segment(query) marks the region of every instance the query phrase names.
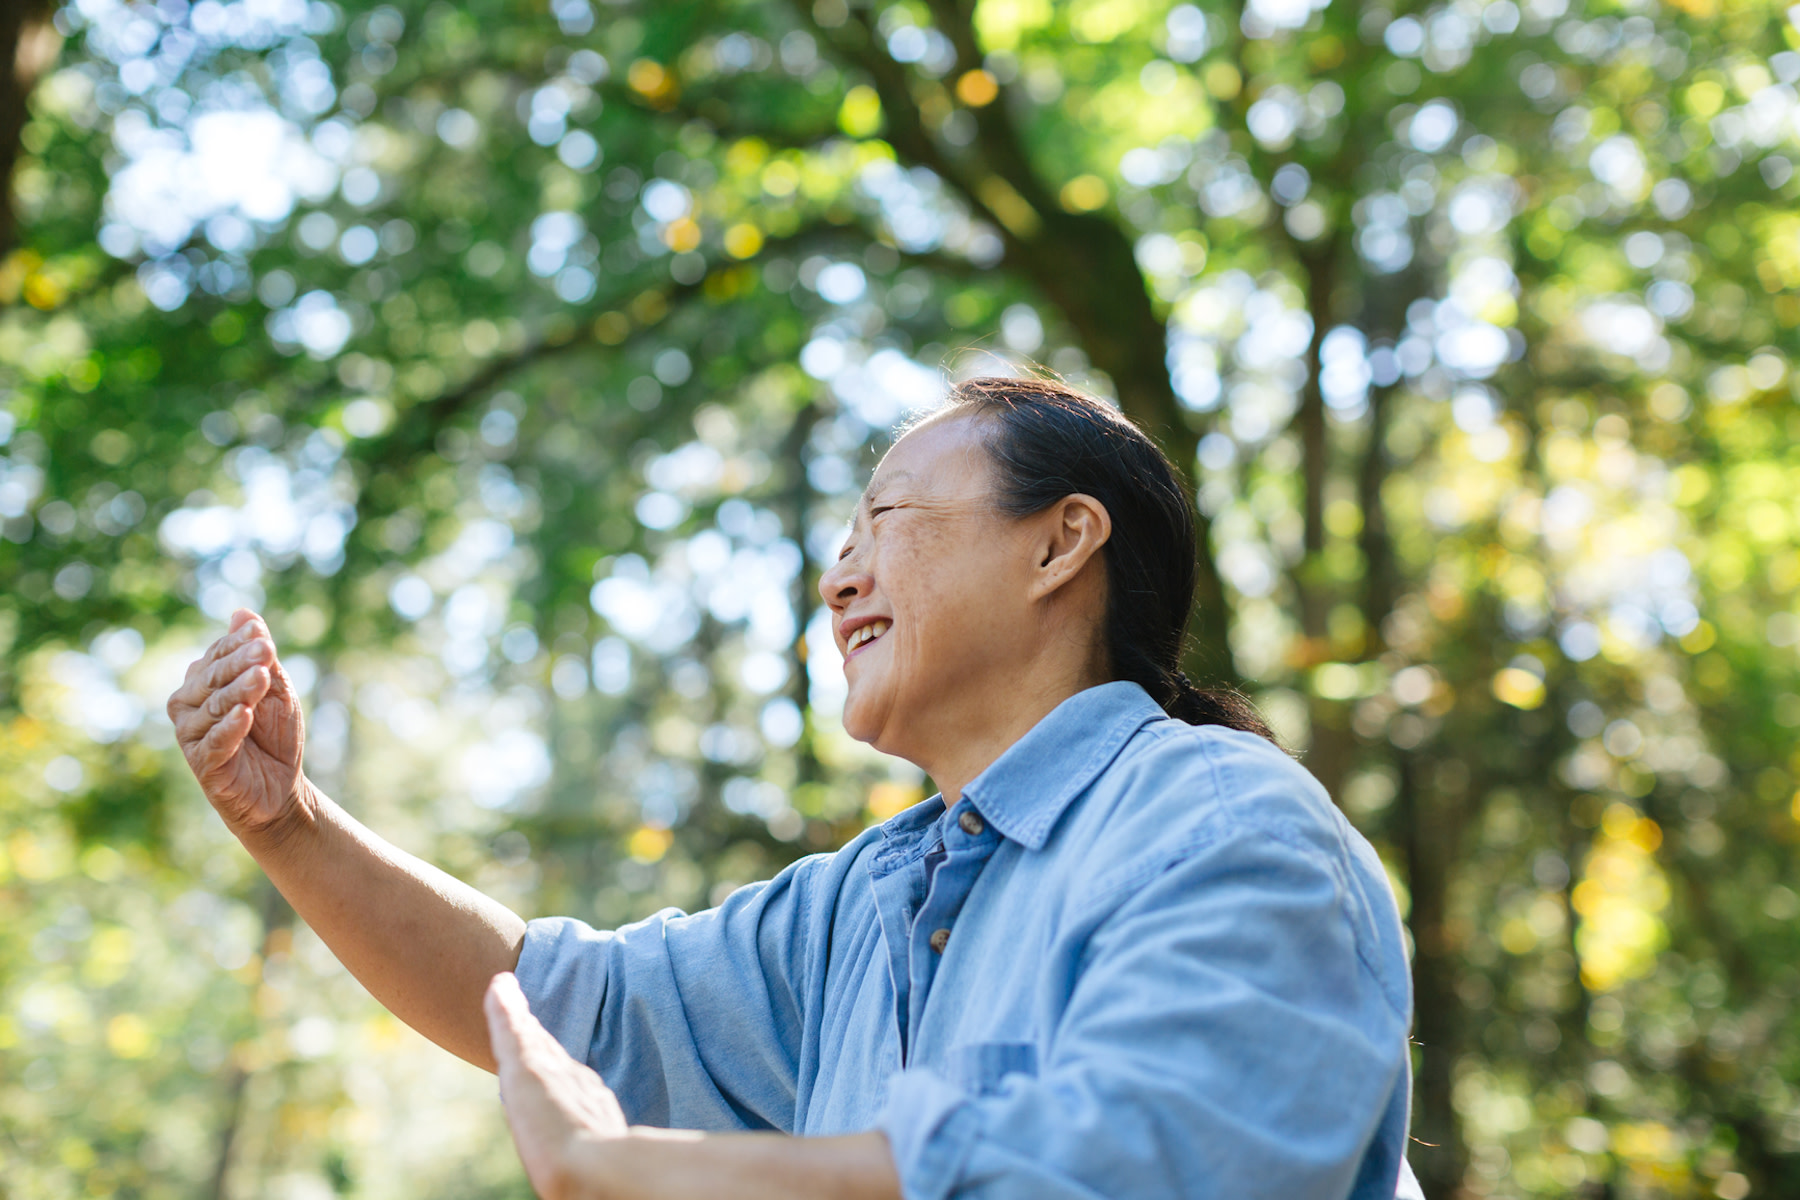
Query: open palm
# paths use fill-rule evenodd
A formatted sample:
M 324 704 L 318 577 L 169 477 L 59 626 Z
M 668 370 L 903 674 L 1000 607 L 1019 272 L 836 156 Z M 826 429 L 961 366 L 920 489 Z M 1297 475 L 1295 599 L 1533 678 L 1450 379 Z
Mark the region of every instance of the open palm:
M 233 614 L 230 630 L 188 668 L 184 682 L 168 701 L 168 712 L 189 765 L 209 799 L 229 826 L 237 831 L 254 831 L 286 817 L 298 802 L 305 729 L 295 688 L 280 664 L 267 626 L 256 614 L 241 609 Z

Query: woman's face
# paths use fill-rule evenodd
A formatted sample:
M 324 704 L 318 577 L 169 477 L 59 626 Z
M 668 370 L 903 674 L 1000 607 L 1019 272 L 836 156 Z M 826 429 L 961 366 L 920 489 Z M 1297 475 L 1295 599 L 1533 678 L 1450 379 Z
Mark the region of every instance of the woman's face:
M 952 415 L 926 424 L 905 435 L 882 460 L 862 498 L 841 557 L 820 579 L 820 594 L 831 610 L 848 686 L 843 722 L 849 734 L 886 752 L 922 761 L 933 742 L 982 717 L 981 707 L 996 698 L 987 694 L 1008 686 L 1008 666 L 1029 659 L 1038 622 L 1031 606 L 1033 521 L 1012 520 L 994 508 L 992 469 L 977 419 Z

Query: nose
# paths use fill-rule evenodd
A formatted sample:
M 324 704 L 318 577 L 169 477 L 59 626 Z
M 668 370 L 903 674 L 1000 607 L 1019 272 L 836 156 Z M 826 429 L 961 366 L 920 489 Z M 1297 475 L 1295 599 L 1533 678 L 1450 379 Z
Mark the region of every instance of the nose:
M 841 612 L 857 599 L 869 595 L 873 585 L 872 577 L 857 564 L 857 555 L 851 554 L 836 562 L 821 575 L 818 585 L 819 594 L 824 603 L 833 610 Z

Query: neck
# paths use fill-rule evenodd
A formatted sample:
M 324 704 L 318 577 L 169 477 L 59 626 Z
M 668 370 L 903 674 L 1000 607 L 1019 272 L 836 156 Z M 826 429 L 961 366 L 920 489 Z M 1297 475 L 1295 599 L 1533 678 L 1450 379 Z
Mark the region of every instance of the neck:
M 1060 704 L 1080 692 L 1108 681 L 1104 668 L 1096 664 L 1040 663 L 1022 672 L 1005 676 L 1000 689 L 972 687 L 961 692 L 963 703 L 943 706 L 934 712 L 927 738 L 917 740 L 918 752 L 903 755 L 925 770 L 941 791 L 946 808 L 960 801 L 964 788 Z

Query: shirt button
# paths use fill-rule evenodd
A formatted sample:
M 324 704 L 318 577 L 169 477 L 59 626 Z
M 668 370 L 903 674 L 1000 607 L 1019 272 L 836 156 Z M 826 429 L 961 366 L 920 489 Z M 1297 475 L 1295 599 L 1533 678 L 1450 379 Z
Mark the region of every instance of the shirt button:
M 944 951 L 950 936 L 950 929 L 941 927 L 930 935 L 929 943 L 933 951 L 941 955 Z
M 978 836 L 985 830 L 985 823 L 979 815 L 972 811 L 965 810 L 958 818 L 958 822 L 963 831 L 971 836 Z

